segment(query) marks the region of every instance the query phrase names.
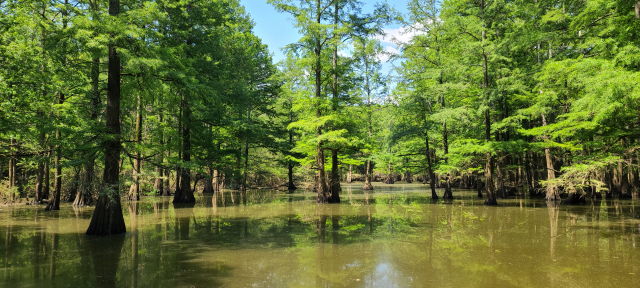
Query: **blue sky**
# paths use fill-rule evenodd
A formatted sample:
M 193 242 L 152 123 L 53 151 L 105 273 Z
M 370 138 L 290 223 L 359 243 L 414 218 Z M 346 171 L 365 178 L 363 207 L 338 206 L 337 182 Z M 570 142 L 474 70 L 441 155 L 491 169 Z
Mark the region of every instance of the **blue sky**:
M 277 62 L 283 59 L 282 48 L 288 44 L 292 43 L 298 40 L 300 36 L 293 24 L 293 20 L 291 16 L 277 11 L 264 0 L 240 0 L 242 4 L 246 9 L 255 23 L 254 33 L 261 38 L 263 42 L 268 45 L 270 50 L 274 57 L 274 61 Z M 404 14 L 408 11 L 406 7 L 409 0 L 388 0 L 387 3 L 398 11 Z M 364 12 L 372 11 L 375 4 L 380 1 L 363 0 L 362 2 L 365 3 Z M 397 22 L 387 27 L 390 34 L 397 33 L 401 27 Z M 388 39 L 384 45 L 390 52 L 398 48 Z

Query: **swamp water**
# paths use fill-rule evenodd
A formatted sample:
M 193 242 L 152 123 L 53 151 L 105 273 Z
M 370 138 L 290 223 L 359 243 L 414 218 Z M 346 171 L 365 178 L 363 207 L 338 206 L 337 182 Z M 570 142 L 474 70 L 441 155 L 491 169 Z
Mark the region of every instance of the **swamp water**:
M 122 203 L 128 230 L 125 236 L 98 238 L 84 236 L 91 216 L 92 208 L 76 209 L 64 204 L 58 212 L 45 212 L 42 207 L 0 207 L 0 287 L 355 287 L 638 287 L 640 283 L 640 203 L 629 201 L 602 201 L 582 206 L 548 207 L 543 201 L 528 199 L 500 199 L 500 207 L 487 207 L 470 192 L 454 191 L 455 199 L 452 204 L 430 202 L 427 185 L 413 184 L 378 185 L 373 193 L 363 193 L 359 183 L 343 186 L 342 205 L 316 205 L 314 193 L 301 191 L 293 194 L 271 191 L 252 191 L 244 194 L 227 192 L 213 197 L 200 197 L 194 207 L 174 207 L 169 197 L 150 197 L 136 203 Z

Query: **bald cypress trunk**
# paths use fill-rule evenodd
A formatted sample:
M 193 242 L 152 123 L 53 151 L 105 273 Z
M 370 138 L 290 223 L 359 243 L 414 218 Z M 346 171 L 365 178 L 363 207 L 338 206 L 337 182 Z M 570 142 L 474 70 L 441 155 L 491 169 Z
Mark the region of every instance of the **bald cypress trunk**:
M 157 195 L 161 196 L 164 195 L 164 170 L 161 166 L 157 166 L 159 167 L 156 167 L 156 178 L 154 182 L 154 190 L 156 191 Z
M 44 171 L 43 178 L 42 193 L 41 198 L 42 200 L 47 199 L 49 198 L 50 192 L 50 165 L 51 151 L 49 150 L 46 155 L 47 155 L 43 165 L 43 173 Z
M 445 189 L 443 197 L 444 198 L 442 199 L 451 200 L 453 199 L 451 183 L 451 175 L 449 174 L 448 173 L 445 179 Z
M 297 188 L 294 182 L 294 176 L 293 169 L 294 169 L 293 165 L 293 161 L 289 160 L 288 163 L 288 168 L 287 166 L 288 172 L 287 170 L 288 183 L 287 185 L 288 191 L 295 191 Z
M 319 141 L 316 148 L 316 170 L 317 168 L 315 188 L 317 195 L 317 203 L 327 203 L 329 195 L 328 186 L 326 181 L 325 164 L 325 157 L 323 148 L 324 142 Z M 322 61 L 321 61 L 323 46 L 321 39 L 317 38 L 314 42 L 314 54 L 315 58 L 314 75 L 315 84 L 314 82 L 315 97 L 318 102 L 322 99 Z M 316 23 L 321 25 L 322 19 L 322 6 L 320 0 L 316 0 Z M 322 117 L 322 111 L 319 104 L 316 110 L 316 115 L 318 118 Z M 322 135 L 322 128 L 318 126 L 316 133 L 317 136 Z
M 287 163 L 287 170 L 288 183 L 287 185 L 288 191 L 295 191 L 297 188 L 294 182 L 294 163 L 292 160 L 288 160 Z M 289 138 L 289 147 L 294 147 L 294 139 L 293 132 L 289 130 L 288 134 Z M 290 123 L 293 122 L 293 117 L 292 113 L 290 113 L 289 118 Z
M 212 184 L 214 193 L 216 193 L 220 192 L 221 188 L 221 181 L 222 183 L 220 172 L 216 167 L 213 171 L 213 173 Z
M 46 210 L 50 211 L 53 210 L 59 210 L 62 186 L 62 178 L 61 155 L 61 151 L 60 144 L 56 142 L 55 149 L 54 164 L 55 168 L 54 179 L 54 190 L 49 200 Z M 58 142 L 61 140 L 61 133 L 59 129 L 56 129 L 55 133 L 55 137 Z M 60 93 L 59 97 L 58 104 L 64 103 L 64 94 Z
M 164 156 L 164 152 L 162 152 L 158 155 L 157 162 L 156 173 L 156 177 L 154 183 L 154 188 L 157 193 L 157 195 L 162 196 L 164 195 L 165 185 L 164 173 L 165 169 L 163 168 Z M 161 129 L 159 137 L 159 143 L 161 147 L 164 145 L 164 134 Z M 160 110 L 159 117 L 159 122 L 163 124 L 163 114 Z
M 183 95 L 181 103 L 182 111 L 182 161 L 185 165 L 191 162 L 191 140 L 190 133 L 191 111 L 188 95 Z M 180 184 L 176 191 L 173 201 L 174 204 L 181 203 L 195 203 L 195 198 L 192 190 L 191 189 L 191 170 L 187 167 L 182 167 L 180 170 Z
M 436 177 L 434 172 L 431 154 L 432 154 L 430 147 L 428 130 L 425 130 L 425 155 L 427 163 L 427 175 L 429 178 L 430 185 L 431 195 L 432 200 L 437 200 L 439 197 L 436 192 Z
M 328 189 L 326 181 L 326 177 L 324 169 L 325 158 L 324 151 L 321 146 L 321 144 L 319 144 L 316 151 L 317 156 L 316 157 L 316 162 L 318 170 L 316 176 L 316 184 L 315 188 L 317 193 L 317 203 L 328 203 Z
M 95 160 L 96 156 L 94 152 L 92 151 L 87 154 L 84 166 L 84 170 L 80 182 L 79 188 L 75 196 L 73 204 L 74 207 L 80 207 L 91 204 L 93 191 L 95 186 L 94 184 L 95 176 Z M 93 57 L 91 67 L 91 84 L 92 88 L 91 97 L 91 103 L 89 119 L 95 125 L 98 121 L 98 112 L 100 108 L 100 88 L 99 84 L 100 70 L 100 58 L 96 56 Z M 96 7 L 92 7 L 92 10 L 98 9 Z
M 17 183 L 16 172 L 17 166 L 17 162 L 16 149 L 17 143 L 16 139 L 12 137 L 10 140 L 10 147 L 11 153 L 9 157 L 8 170 L 8 182 L 9 188 L 11 188 L 15 187 Z M 11 194 L 9 199 L 13 202 L 15 195 Z
M 332 150 L 332 165 L 330 181 L 330 196 L 328 200 L 329 203 L 341 203 L 340 196 L 341 189 L 340 182 L 339 164 L 338 159 L 338 152 L 336 148 Z
M 553 164 L 553 160 L 550 148 L 546 147 L 544 150 L 546 167 L 547 175 L 547 181 L 552 180 L 556 178 L 554 165 Z M 556 201 L 560 200 L 560 196 L 556 187 L 555 184 L 549 184 L 546 188 L 546 194 L 545 199 L 549 201 Z M 542 121 L 542 126 L 547 126 L 547 122 L 546 118 L 544 114 L 541 115 Z M 548 139 L 548 137 L 544 135 L 543 139 Z
M 487 53 L 483 46 L 482 55 L 482 60 L 483 82 L 482 87 L 484 91 L 485 102 L 490 107 L 487 107 L 484 113 L 485 137 L 486 142 L 491 142 L 491 115 L 489 93 L 490 83 L 489 70 L 489 61 Z M 487 198 L 485 202 L 486 205 L 497 205 L 496 193 L 495 188 L 494 179 L 495 157 L 491 152 L 486 153 L 485 172 L 485 188 Z M 483 29 L 481 37 L 483 44 L 487 40 L 486 31 Z M 483 14 L 486 2 L 483 0 L 480 4 L 481 8 Z
M 366 105 L 367 111 L 367 132 L 368 140 L 371 141 L 373 136 L 372 101 L 372 96 L 371 81 L 369 73 L 368 73 L 370 65 L 368 57 L 364 57 L 365 73 L 365 90 L 367 97 L 367 101 Z M 372 183 L 373 164 L 371 160 L 367 159 L 366 161 L 365 172 L 364 190 L 374 190 Z M 363 46 L 366 45 L 366 41 L 363 41 Z
M 91 220 L 89 227 L 86 233 L 89 235 L 108 235 L 125 233 L 126 229 L 122 212 L 120 199 L 119 178 L 119 163 L 121 148 L 120 136 L 121 132 L 120 122 L 121 70 L 120 57 L 114 44 L 110 43 L 108 48 L 109 52 L 109 62 L 107 92 L 106 123 L 106 131 L 109 135 L 104 142 L 104 159 L 103 188 L 100 192 Z M 120 13 L 120 0 L 109 0 L 109 15 L 116 16 Z
M 243 164 L 241 177 L 242 177 L 241 181 L 240 190 L 245 191 L 246 191 L 247 187 L 248 178 L 249 160 L 249 136 L 248 131 L 245 135 L 244 140 L 243 155 Z M 249 124 L 249 128 L 251 125 L 251 110 L 250 107 L 247 111 L 247 121 Z
M 179 165 L 177 165 L 175 170 L 174 187 L 174 192 L 175 190 L 174 196 L 179 193 L 180 187 L 180 182 L 182 170 Z M 182 153 L 180 151 L 178 154 L 178 158 L 181 158 Z
M 340 196 L 341 188 L 340 183 L 339 158 L 339 150 L 335 148 L 331 150 L 331 155 L 332 167 L 329 179 L 329 192 L 330 194 L 329 203 L 340 203 Z M 335 42 L 333 46 L 332 69 L 333 70 L 332 93 L 333 111 L 337 112 L 339 105 L 339 87 L 338 80 L 339 82 L 338 71 L 338 47 L 339 37 L 335 30 L 333 37 Z M 334 10 L 333 12 L 334 20 L 333 24 L 337 27 L 339 24 L 339 1 L 334 1 Z
M 128 198 L 131 201 L 136 201 L 140 199 L 140 180 L 142 155 L 141 155 L 140 151 L 136 151 L 133 166 L 132 174 L 133 182 L 129 189 Z M 143 110 L 141 96 L 138 92 L 137 102 L 136 125 L 136 137 L 135 141 L 139 146 L 142 142 L 142 108 Z
M 203 192 L 203 194 L 212 194 L 214 193 L 213 182 L 214 173 L 214 169 L 210 166 L 209 168 L 208 166 L 208 172 L 204 180 L 205 180 Z
M 494 157 L 491 152 L 486 154 L 485 171 L 485 190 L 487 198 L 485 202 L 486 205 L 497 205 L 496 193 L 495 189 L 494 178 L 493 172 L 494 174 L 495 161 Z M 485 112 L 485 136 L 487 142 L 491 141 L 490 131 L 491 127 L 490 112 L 488 109 Z
M 442 134 L 443 152 L 445 156 L 445 158 L 449 151 L 449 135 L 446 118 L 443 122 L 442 127 Z M 442 70 L 440 70 L 439 74 L 438 83 L 441 85 L 445 84 L 444 83 L 444 76 Z M 446 109 L 447 105 L 446 99 L 445 95 L 442 95 L 441 102 L 442 109 Z M 437 53 L 438 51 L 438 57 L 440 57 L 440 52 L 438 47 Z
M 42 196 L 44 172 L 44 165 L 45 164 L 40 161 L 38 161 L 37 169 L 36 174 L 36 179 L 35 190 L 34 203 L 39 203 L 43 200 Z
M 372 183 L 372 162 L 371 160 L 367 160 L 366 162 L 365 173 L 365 180 L 363 189 L 366 190 L 372 190 L 374 189 Z
M 56 141 L 55 148 L 55 167 L 54 192 L 47 206 L 46 210 L 59 210 L 60 201 L 62 190 L 62 172 L 61 155 L 62 151 L 61 148 L 61 144 L 62 138 L 60 129 L 56 127 L 55 134 Z M 65 0 L 64 3 L 65 7 L 62 11 L 62 28 L 66 29 L 68 25 L 68 11 L 66 7 L 69 3 L 68 0 Z M 60 92 L 58 96 L 58 104 L 62 105 L 65 101 L 65 93 Z M 66 67 L 67 64 L 65 51 L 63 51 L 62 62 L 62 66 Z M 57 115 L 57 121 L 60 122 L 59 115 Z M 63 41 L 63 49 L 65 48 Z

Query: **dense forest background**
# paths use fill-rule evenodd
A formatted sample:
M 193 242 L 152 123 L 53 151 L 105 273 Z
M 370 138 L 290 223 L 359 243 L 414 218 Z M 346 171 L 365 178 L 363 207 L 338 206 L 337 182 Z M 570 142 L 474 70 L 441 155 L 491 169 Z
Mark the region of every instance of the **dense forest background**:
M 237 0 L 86 0 L 0 0 L 0 149 L 2 198 L 8 203 L 24 197 L 32 204 L 46 203 L 49 210 L 58 210 L 62 201 L 73 202 L 74 206 L 96 205 L 93 234 L 124 232 L 119 198 L 136 200 L 145 195 L 174 195 L 174 203 L 193 203 L 195 194 L 231 189 L 268 188 L 296 189 L 296 185 L 315 190 L 321 203 L 340 203 L 340 182 L 363 181 L 364 189 L 373 189 L 372 182 L 421 181 L 428 184 L 432 198 L 453 198 L 453 188 L 473 189 L 492 206 L 501 198 L 524 194 L 572 204 L 599 197 L 638 197 L 640 190 L 640 129 L 640 2 L 633 0 L 412 0 L 409 5 L 410 15 L 400 15 L 381 2 L 373 11 L 362 11 L 361 0 L 269 0 L 279 11 L 290 14 L 302 37 L 286 48 L 287 60 L 274 64 L 266 47 L 252 31 L 252 21 Z M 418 36 L 403 45 L 400 55 L 387 55 L 379 41 L 385 24 L 399 21 Z M 398 64 L 395 74 L 383 73 L 382 63 L 390 57 Z

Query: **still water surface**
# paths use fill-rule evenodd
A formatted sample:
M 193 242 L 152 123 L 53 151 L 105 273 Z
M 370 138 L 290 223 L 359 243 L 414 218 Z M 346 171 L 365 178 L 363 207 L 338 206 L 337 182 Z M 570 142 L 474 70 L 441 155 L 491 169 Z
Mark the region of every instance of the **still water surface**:
M 195 207 L 174 207 L 169 198 L 151 197 L 139 202 L 123 204 L 128 233 L 121 237 L 95 238 L 83 235 L 92 213 L 91 208 L 75 210 L 70 206 L 63 206 L 59 212 L 46 212 L 40 207 L 0 207 L 0 287 L 342 287 L 638 287 L 640 280 L 640 205 L 632 201 L 603 201 L 583 206 L 548 207 L 543 201 L 527 199 L 502 200 L 500 207 L 486 207 L 470 192 L 456 191 L 453 203 L 431 203 L 425 186 L 417 184 L 378 185 L 374 193 L 363 193 L 359 184 L 343 186 L 343 203 L 339 205 L 316 205 L 314 194 L 303 191 L 293 194 L 271 191 L 254 191 L 243 194 L 227 192 L 213 197 L 200 197 Z

